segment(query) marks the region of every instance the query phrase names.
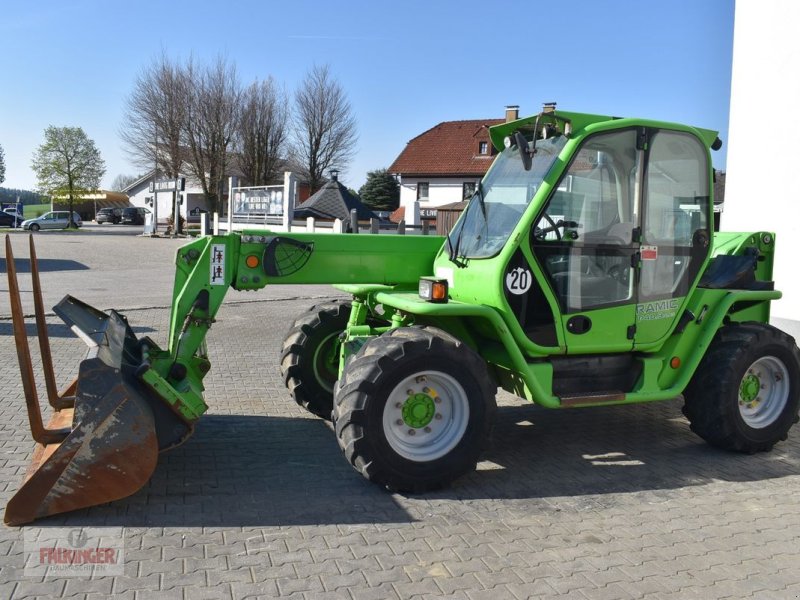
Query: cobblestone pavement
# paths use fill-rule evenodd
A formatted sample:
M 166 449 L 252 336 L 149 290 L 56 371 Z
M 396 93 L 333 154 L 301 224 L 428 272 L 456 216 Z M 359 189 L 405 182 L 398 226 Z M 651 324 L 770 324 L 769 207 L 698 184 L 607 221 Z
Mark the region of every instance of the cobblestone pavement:
M 678 400 L 630 407 L 545 411 L 501 393 L 494 438 L 477 471 L 442 492 L 413 496 L 389 494 L 362 479 L 342 459 L 329 425 L 297 408 L 281 383 L 277 363 L 281 340 L 290 320 L 332 289 L 309 287 L 291 297 L 249 296 L 252 301 L 226 303 L 208 339 L 213 368 L 206 380 L 209 411 L 187 444 L 162 456 L 151 482 L 129 499 L 42 520 L 31 530 L 35 534 L 53 527 L 107 526 L 124 527 L 125 576 L 90 578 L 25 577 L 23 529 L 0 527 L 0 598 L 209 598 L 438 598 L 500 599 L 565 597 L 583 599 L 800 598 L 800 429 L 770 453 L 744 457 L 715 450 L 690 433 Z M 0 502 L 4 505 L 20 484 L 31 450 L 9 323 L 0 317 L 0 390 Z M 54 356 L 60 383 L 74 375 L 85 348 L 54 319 L 49 319 Z M 164 306 L 126 312 L 137 333 L 165 342 L 168 312 Z M 132 240 L 119 247 L 95 238 L 79 247 L 109 255 L 145 241 Z M 80 289 L 48 289 L 54 278 L 44 273 L 46 295 Z M 127 306 L 137 305 L 134 291 Z

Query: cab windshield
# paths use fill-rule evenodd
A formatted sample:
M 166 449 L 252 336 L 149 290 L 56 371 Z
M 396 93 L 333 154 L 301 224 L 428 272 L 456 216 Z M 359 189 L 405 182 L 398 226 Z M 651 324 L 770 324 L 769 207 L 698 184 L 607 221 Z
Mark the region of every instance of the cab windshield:
M 464 258 L 486 258 L 496 255 L 503 247 L 556 159 L 567 141 L 563 135 L 543 140 L 537 140 L 535 153 L 530 170 L 526 171 L 516 147 L 506 148 L 498 157 L 470 200 L 463 216 L 456 224 L 448 237 L 451 257 L 455 263 Z

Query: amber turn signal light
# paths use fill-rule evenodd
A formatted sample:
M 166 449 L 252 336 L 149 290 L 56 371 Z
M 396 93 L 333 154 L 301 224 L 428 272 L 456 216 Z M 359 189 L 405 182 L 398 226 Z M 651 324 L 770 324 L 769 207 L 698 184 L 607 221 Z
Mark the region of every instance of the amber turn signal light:
M 439 279 L 422 277 L 419 282 L 419 297 L 426 301 L 436 303 L 444 303 L 448 301 L 448 283 L 446 279 Z

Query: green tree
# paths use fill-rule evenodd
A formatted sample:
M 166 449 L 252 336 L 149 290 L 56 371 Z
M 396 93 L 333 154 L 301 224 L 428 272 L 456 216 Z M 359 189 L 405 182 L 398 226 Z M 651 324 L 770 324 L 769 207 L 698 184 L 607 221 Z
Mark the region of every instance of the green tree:
M 70 220 L 70 228 L 75 226 L 72 213 L 74 200 L 99 188 L 100 182 L 106 171 L 105 164 L 93 140 L 89 139 L 81 127 L 59 127 L 49 126 L 45 131 L 45 140 L 36 150 L 33 157 L 32 168 L 37 177 L 39 190 L 46 195 L 68 197 Z
M 4 182 L 5 178 L 5 170 L 6 172 L 4 153 L 2 146 L 0 146 L 0 184 Z
M 382 169 L 368 172 L 365 184 L 360 188 L 358 193 L 362 202 L 373 210 L 388 211 L 394 211 L 399 205 L 399 200 L 400 192 L 398 183 L 392 175 L 385 169 Z

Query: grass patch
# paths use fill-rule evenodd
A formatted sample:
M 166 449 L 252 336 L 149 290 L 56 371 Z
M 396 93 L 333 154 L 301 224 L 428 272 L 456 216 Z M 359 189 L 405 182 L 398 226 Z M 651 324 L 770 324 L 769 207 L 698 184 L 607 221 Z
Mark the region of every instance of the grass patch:
M 38 217 L 50 211 L 50 203 L 46 203 L 44 204 L 31 204 L 23 206 L 23 216 L 25 219 L 29 219 Z

